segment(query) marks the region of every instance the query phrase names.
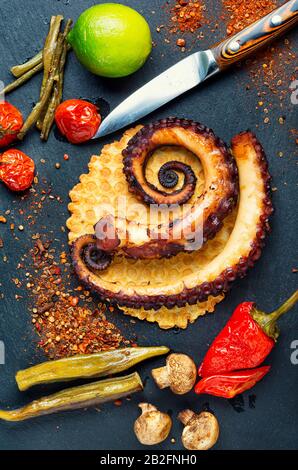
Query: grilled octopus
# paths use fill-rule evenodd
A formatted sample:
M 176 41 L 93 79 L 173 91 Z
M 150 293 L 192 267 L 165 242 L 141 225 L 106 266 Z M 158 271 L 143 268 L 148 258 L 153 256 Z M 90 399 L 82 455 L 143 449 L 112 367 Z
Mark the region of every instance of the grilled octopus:
M 147 205 L 170 206 L 185 204 L 194 194 L 197 179 L 190 166 L 178 161 L 167 162 L 160 168 L 158 176 L 160 184 L 167 189 L 175 187 L 178 182 L 177 172 L 184 174 L 184 182 L 182 188 L 171 192 L 160 190 L 146 180 L 145 174 L 146 162 L 157 147 L 164 145 L 180 145 L 193 152 L 201 161 L 205 176 L 205 187 L 202 195 L 185 211 L 181 217 L 152 228 L 126 219 L 109 215 L 99 221 L 95 227 L 96 240 L 91 240 L 87 237 L 75 243 L 82 245 L 86 239 L 85 256 L 86 264 L 93 269 L 105 269 L 111 261 L 114 253 L 137 259 L 147 259 L 169 257 L 181 251 L 192 251 L 214 236 L 222 226 L 222 221 L 236 205 L 238 193 L 238 176 L 235 161 L 228 148 L 210 129 L 190 120 L 169 118 L 144 127 L 130 140 L 127 147 L 123 152 L 124 171 L 130 191 L 140 200 Z
M 212 131 L 193 121 L 173 119 L 167 119 L 145 127 L 132 138 L 123 152 L 124 172 L 131 191 L 146 204 L 185 204 L 194 193 L 195 176 L 189 166 L 179 162 L 168 162 L 159 170 L 159 181 L 166 188 L 172 187 L 178 182 L 174 172 L 179 171 L 184 174 L 184 184 L 180 190 L 169 192 L 159 190 L 146 180 L 144 168 L 149 157 L 157 146 L 168 144 L 184 146 L 200 158 L 205 174 L 205 189 L 201 197 L 192 204 L 184 219 L 175 220 L 168 227 L 158 226 L 153 236 L 147 227 L 132 223 L 127 227 L 124 220 L 109 216 L 101 220 L 95 230 L 96 235 L 84 235 L 73 242 L 72 251 L 73 263 L 78 276 L 90 288 L 112 302 L 134 308 L 158 309 L 164 306 L 168 308 L 205 301 L 209 295 L 217 295 L 228 290 L 235 279 L 243 276 L 259 257 L 269 225 L 268 219 L 273 210 L 270 197 L 270 177 L 264 151 L 254 135 L 250 132 L 244 132 L 232 138 L 231 153 L 224 143 L 216 137 Z M 112 292 L 100 281 L 96 271 L 108 268 L 115 252 L 134 258 L 158 258 L 172 256 L 186 249 L 189 239 L 193 234 L 197 223 L 203 225 L 203 243 L 215 236 L 223 220 L 236 205 L 239 198 L 236 222 L 228 243 L 220 254 L 198 273 L 195 280 L 189 281 L 181 287 L 172 286 L 171 291 L 157 292 L 148 288 L 146 294 L 135 292 Z M 182 227 L 183 238 L 175 239 L 173 227 Z M 105 237 L 108 227 L 113 229 L 114 237 Z M 167 231 L 166 240 L 159 235 Z M 238 199 L 238 186 L 241 194 Z

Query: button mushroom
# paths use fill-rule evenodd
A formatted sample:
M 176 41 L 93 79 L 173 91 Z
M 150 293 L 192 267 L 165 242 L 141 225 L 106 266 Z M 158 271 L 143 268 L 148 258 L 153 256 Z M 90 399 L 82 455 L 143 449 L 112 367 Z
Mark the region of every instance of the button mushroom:
M 169 415 L 165 413 L 161 412 L 154 406 L 148 403 L 140 403 L 139 406 L 142 410 L 142 414 L 136 419 L 134 426 L 134 431 L 139 442 L 145 445 L 154 445 L 163 442 L 168 436 L 170 432 L 172 425 L 172 421 Z
M 185 410 L 179 413 L 178 418 L 185 426 L 182 435 L 182 442 L 184 447 L 189 450 L 207 450 L 214 446 L 218 439 L 219 435 L 219 425 L 215 416 L 209 412 L 202 412 L 197 414 L 190 410 Z
M 173 393 L 181 395 L 190 391 L 193 387 L 195 383 L 197 374 L 196 365 L 190 357 L 184 354 L 172 353 L 167 357 L 165 366 L 158 368 L 152 370 L 152 376 L 160 390 L 169 386 Z

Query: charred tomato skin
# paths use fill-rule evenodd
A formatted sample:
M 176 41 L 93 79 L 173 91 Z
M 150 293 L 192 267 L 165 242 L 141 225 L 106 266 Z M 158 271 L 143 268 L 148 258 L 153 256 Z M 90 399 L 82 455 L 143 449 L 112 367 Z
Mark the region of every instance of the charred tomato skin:
M 23 124 L 23 118 L 21 112 L 14 106 L 5 100 L 4 102 L 0 102 L 0 148 L 6 147 L 16 140 L 17 135 L 21 128 Z
M 17 149 L 9 149 L 0 155 L 0 179 L 10 190 L 18 192 L 27 190 L 31 187 L 34 177 L 35 165 L 33 160 L 28 156 L 24 153 Z
M 96 134 L 101 122 L 101 117 L 97 107 L 93 104 L 87 101 L 79 99 L 71 99 L 65 101 L 59 105 L 55 113 L 55 121 L 58 128 L 62 135 L 66 137 L 68 141 L 74 144 L 79 144 L 88 141 Z

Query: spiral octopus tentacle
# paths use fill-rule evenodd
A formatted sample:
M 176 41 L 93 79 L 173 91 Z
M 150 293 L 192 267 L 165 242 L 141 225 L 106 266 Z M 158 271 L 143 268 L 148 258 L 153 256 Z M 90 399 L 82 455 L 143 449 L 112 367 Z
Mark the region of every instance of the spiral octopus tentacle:
M 111 215 L 100 220 L 95 231 L 99 239 L 98 246 L 103 250 L 107 250 L 107 237 L 99 228 L 107 223 L 113 224 L 114 228 L 112 237 L 116 240 L 114 251 L 127 257 L 147 259 L 166 257 L 176 254 L 180 251 L 191 251 L 197 248 L 199 242 L 190 247 L 190 242 L 201 237 L 204 242 L 213 237 L 221 227 L 223 219 L 227 216 L 236 205 L 238 194 L 238 178 L 237 169 L 234 159 L 226 145 L 214 135 L 213 131 L 193 121 L 184 119 L 168 118 L 142 128 L 128 143 L 126 149 L 122 151 L 123 157 L 124 171 L 129 187 L 129 191 L 135 194 L 138 199 L 147 204 L 168 205 L 180 205 L 185 203 L 193 196 L 196 185 L 196 177 L 190 166 L 178 161 L 169 161 L 159 169 L 159 179 L 163 186 L 172 186 L 176 181 L 176 172 L 184 173 L 184 180 L 182 188 L 169 192 L 158 189 L 146 179 L 145 170 L 148 159 L 156 148 L 165 145 L 179 145 L 185 147 L 201 160 L 205 175 L 205 187 L 202 195 L 195 200 L 183 214 L 175 219 L 154 228 L 134 222 L 116 216 L 113 221 Z
M 148 160 L 156 148 L 165 145 L 183 146 L 196 155 L 203 162 L 205 172 L 216 162 L 219 166 L 217 173 L 234 183 L 233 191 L 237 193 L 237 184 L 234 180 L 237 175 L 237 169 L 234 160 L 225 143 L 220 139 L 216 137 L 212 130 L 192 120 L 170 117 L 145 126 L 129 141 L 127 147 L 123 151 L 123 170 L 128 183 L 129 191 L 133 193 L 143 202 L 147 204 L 183 204 L 188 201 L 193 194 L 195 189 L 196 178 L 191 168 L 182 162 L 168 162 L 160 168 L 161 173 L 163 168 L 181 171 L 185 177 L 183 186 L 179 190 L 169 193 L 160 190 L 146 180 L 145 171 Z M 218 152 L 216 156 L 211 155 L 212 151 Z M 199 152 L 199 145 L 203 151 Z
M 187 201 L 193 194 L 197 180 L 197 179 L 191 167 L 183 162 L 175 161 L 170 161 L 163 164 L 159 170 L 158 177 L 160 184 L 164 187 L 168 189 L 172 189 L 178 184 L 179 178 L 176 171 L 182 172 L 185 178 L 184 185 L 189 185 L 191 188 L 193 185 L 193 191 L 189 192 L 187 200 L 183 200 L 183 203 L 187 202 Z
M 173 293 L 173 285 L 169 293 L 164 286 L 159 293 L 157 288 L 148 288 L 146 294 L 135 289 L 133 294 L 122 290 L 115 292 L 102 285 L 95 273 L 85 265 L 83 257 L 84 247 L 91 243 L 96 243 L 94 236 L 86 236 L 78 238 L 73 245 L 72 255 L 75 269 L 82 282 L 112 303 L 133 308 L 143 308 L 147 310 L 157 310 L 163 306 L 169 309 L 205 301 L 210 295 L 215 296 L 228 291 L 235 280 L 245 276 L 248 270 L 260 256 L 269 227 L 269 218 L 273 211 L 270 195 L 270 177 L 266 157 L 261 145 L 253 134 L 248 131 L 235 136 L 232 140 L 232 150 L 238 166 L 241 191 L 237 216 L 234 228 L 223 251 L 198 273 L 196 283 L 192 288 L 184 284 L 183 288 L 177 287 L 177 292 Z
M 95 236 L 91 237 L 87 235 L 85 240 L 81 240 L 84 247 L 83 250 L 83 256 L 86 264 L 90 269 L 97 270 L 106 270 L 111 263 L 113 258 L 111 254 L 102 250 L 98 249 Z M 87 245 L 84 244 L 88 241 Z

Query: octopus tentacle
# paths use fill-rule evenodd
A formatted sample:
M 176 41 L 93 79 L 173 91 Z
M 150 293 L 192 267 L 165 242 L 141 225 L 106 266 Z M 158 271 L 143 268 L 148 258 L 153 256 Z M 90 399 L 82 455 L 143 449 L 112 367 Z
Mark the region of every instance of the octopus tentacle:
M 191 167 L 183 162 L 175 161 L 170 161 L 162 165 L 158 173 L 158 177 L 160 184 L 164 187 L 168 189 L 174 188 L 178 184 L 179 178 L 176 172 L 177 171 L 183 172 L 185 179 L 183 187 L 184 186 L 188 185 L 193 189 L 189 192 L 187 200 L 183 200 L 183 203 L 187 202 L 192 196 L 194 192 L 197 179 Z
M 266 235 L 269 230 L 269 218 L 273 211 L 270 195 L 270 178 L 267 161 L 262 147 L 256 138 L 251 132 L 247 131 L 235 136 L 232 141 L 232 151 L 236 160 L 239 172 L 239 180 L 241 191 L 236 221 L 229 239 L 223 251 L 197 273 L 195 279 L 189 280 L 185 279 L 183 287 L 179 284 L 160 288 L 147 286 L 145 295 L 142 288 L 140 293 L 136 287 L 132 294 L 131 289 L 114 292 L 91 270 L 86 266 L 81 255 L 84 244 L 88 244 L 88 238 L 81 237 L 73 243 L 73 253 L 74 267 L 82 282 L 112 303 L 133 308 L 143 308 L 147 310 L 157 310 L 163 306 L 169 309 L 205 301 L 210 295 L 215 296 L 228 291 L 235 279 L 244 277 L 249 269 L 253 266 L 256 260 L 260 257 Z
M 92 270 L 106 270 L 111 263 L 113 258 L 111 254 L 102 250 L 97 247 L 97 238 L 93 235 L 86 235 L 79 238 L 77 242 L 76 249 L 79 254 L 80 258 L 83 258 L 85 262 L 87 267 Z
M 176 181 L 172 171 L 178 171 L 184 173 L 184 182 L 182 188 L 171 192 L 160 190 L 146 180 L 145 169 L 149 157 L 156 148 L 165 145 L 183 146 L 199 158 L 203 166 L 205 177 L 205 185 L 203 194 L 194 201 L 181 217 L 153 228 L 133 222 L 128 222 L 125 218 L 115 217 L 113 221 L 114 228 L 112 237 L 118 242 L 115 251 L 128 257 L 147 259 L 172 256 L 180 251 L 192 251 L 198 249 L 198 244 L 194 243 L 191 249 L 190 242 L 202 235 L 203 243 L 214 236 L 222 226 L 222 221 L 236 205 L 238 194 L 238 178 L 237 169 L 234 159 L 226 145 L 214 135 L 213 131 L 193 121 L 184 119 L 168 118 L 142 128 L 128 143 L 126 149 L 122 151 L 123 157 L 124 171 L 129 187 L 129 191 L 135 194 L 138 199 L 147 204 L 170 205 L 185 204 L 195 192 L 196 178 L 191 168 L 182 162 L 168 162 L 159 169 L 160 182 L 164 182 L 170 177 L 170 186 Z M 95 232 L 99 239 L 98 244 L 101 249 L 107 250 L 107 237 L 97 225 Z M 99 221 L 100 226 L 106 225 L 106 217 Z M 111 226 L 111 215 L 108 220 Z

